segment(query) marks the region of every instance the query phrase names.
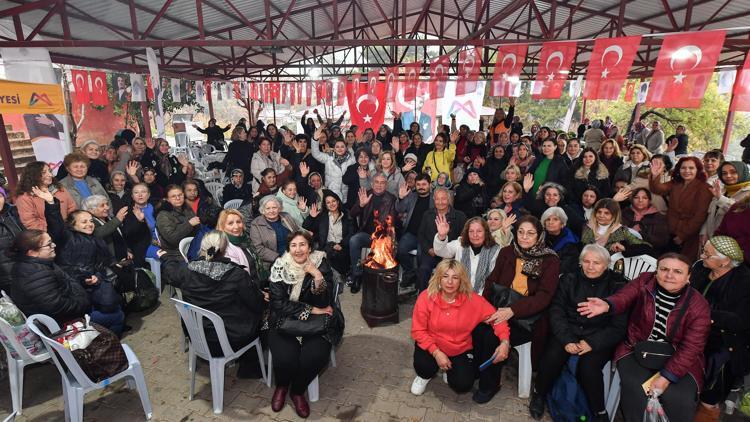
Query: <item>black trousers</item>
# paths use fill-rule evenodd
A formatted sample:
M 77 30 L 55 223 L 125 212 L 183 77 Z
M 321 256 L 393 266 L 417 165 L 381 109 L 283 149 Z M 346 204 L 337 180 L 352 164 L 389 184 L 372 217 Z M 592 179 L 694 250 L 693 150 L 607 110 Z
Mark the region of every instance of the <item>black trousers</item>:
M 619 360 L 617 365 L 621 380 L 621 401 L 620 405 L 626 422 L 642 422 L 644 413 L 647 403 L 647 398 L 641 385 L 656 372 L 643 368 L 636 360 L 633 354 Z M 693 421 L 697 404 L 697 386 L 691 375 L 686 375 L 677 383 L 672 383 L 660 397 L 660 401 L 670 421 Z
M 579 357 L 576 372 L 576 377 L 587 398 L 590 410 L 594 415 L 605 410 L 605 401 L 602 369 L 612 357 L 612 349 L 596 351 L 593 350 Z M 535 391 L 545 397 L 551 390 L 571 355 L 564 350 L 564 346 L 552 335 L 548 341 L 545 352 L 541 358 L 535 384 Z
M 329 362 L 331 347 L 331 343 L 321 336 L 303 337 L 301 345 L 296 337 L 288 336 L 272 330 L 269 334 L 269 344 L 273 357 L 273 368 L 276 379 L 276 385 L 282 387 L 290 387 L 291 394 L 300 395 L 304 394 L 309 384 Z
M 495 335 L 491 326 L 481 323 L 472 332 L 473 349 L 467 351 L 455 356 L 449 356 L 452 366 L 447 372 L 448 384 L 456 393 L 464 393 L 470 391 L 476 378 L 479 377 L 479 390 L 490 390 L 496 388 L 499 384 L 502 368 L 504 361 L 497 364 L 493 364 L 483 371 L 479 372 L 479 366 L 491 357 L 499 345 L 499 340 Z M 414 369 L 418 376 L 427 379 L 434 377 L 437 373 L 439 368 L 435 359 L 430 353 L 415 344 L 414 359 Z

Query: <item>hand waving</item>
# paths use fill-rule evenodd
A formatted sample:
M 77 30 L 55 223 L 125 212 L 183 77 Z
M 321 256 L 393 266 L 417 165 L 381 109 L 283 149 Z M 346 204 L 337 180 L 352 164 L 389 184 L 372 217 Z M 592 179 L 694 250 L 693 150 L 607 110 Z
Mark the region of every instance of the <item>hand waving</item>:
M 52 193 L 51 193 L 47 190 L 43 190 L 36 186 L 32 186 L 32 194 L 44 200 L 45 202 L 52 203 L 54 202 L 54 197 Z
M 307 209 L 307 199 L 301 196 L 297 198 L 297 207 L 300 211 L 305 212 Z
M 299 168 L 300 174 L 303 178 L 305 178 L 309 175 L 310 171 L 310 169 L 308 165 L 304 162 L 300 162 Z
M 313 203 L 310 208 L 310 214 L 309 212 L 310 217 L 315 218 L 320 214 L 320 211 L 318 206 L 317 203 Z
M 370 201 L 371 200 L 373 195 L 371 194 L 368 195 L 366 189 L 362 187 L 359 188 L 358 194 L 359 204 L 360 208 L 364 208 Z
M 435 220 L 437 230 L 438 238 L 442 241 L 446 241 L 447 237 L 450 230 L 450 225 L 447 220 L 446 216 L 438 214 Z
M 409 189 L 405 182 L 401 182 L 399 186 L 399 197 L 400 199 L 404 199 L 409 193 Z
M 524 176 L 523 183 L 523 188 L 525 192 L 529 192 L 533 187 L 534 183 L 534 179 L 533 174 L 529 173 L 528 173 Z

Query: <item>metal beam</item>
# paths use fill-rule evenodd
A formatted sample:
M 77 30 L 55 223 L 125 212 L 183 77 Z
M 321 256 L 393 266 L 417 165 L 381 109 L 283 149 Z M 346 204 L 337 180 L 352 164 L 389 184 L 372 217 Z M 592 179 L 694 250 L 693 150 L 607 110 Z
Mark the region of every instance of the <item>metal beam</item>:
M 58 0 L 41 0 L 32 2 L 13 7 L 0 11 L 0 18 L 10 17 L 10 16 L 23 14 L 22 13 L 34 10 L 44 8 L 51 5 L 56 5 L 58 2 Z
M 141 39 L 146 39 L 150 34 L 156 25 L 166 12 L 173 0 L 166 0 L 165 3 L 154 18 L 147 28 L 141 35 Z

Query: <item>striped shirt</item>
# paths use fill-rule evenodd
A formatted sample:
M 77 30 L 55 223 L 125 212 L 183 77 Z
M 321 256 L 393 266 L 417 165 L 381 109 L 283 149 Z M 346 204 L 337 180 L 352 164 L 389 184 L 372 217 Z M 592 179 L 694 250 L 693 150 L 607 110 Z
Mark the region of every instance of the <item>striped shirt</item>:
M 674 308 L 682 292 L 676 294 L 672 294 L 657 286 L 655 300 L 655 318 L 653 327 L 648 339 L 648 340 L 655 341 L 666 342 L 667 338 L 667 320 L 670 313 Z

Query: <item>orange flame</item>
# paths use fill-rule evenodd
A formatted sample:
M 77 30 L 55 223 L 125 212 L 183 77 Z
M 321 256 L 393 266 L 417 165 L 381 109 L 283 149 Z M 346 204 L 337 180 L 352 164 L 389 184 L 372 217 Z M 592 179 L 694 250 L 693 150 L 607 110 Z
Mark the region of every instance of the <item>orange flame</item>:
M 394 256 L 395 244 L 395 231 L 392 216 L 387 216 L 384 224 L 378 218 L 378 210 L 374 214 L 374 219 L 376 226 L 371 238 L 371 251 L 365 261 L 364 265 L 373 269 L 390 269 L 397 266 L 397 262 Z

